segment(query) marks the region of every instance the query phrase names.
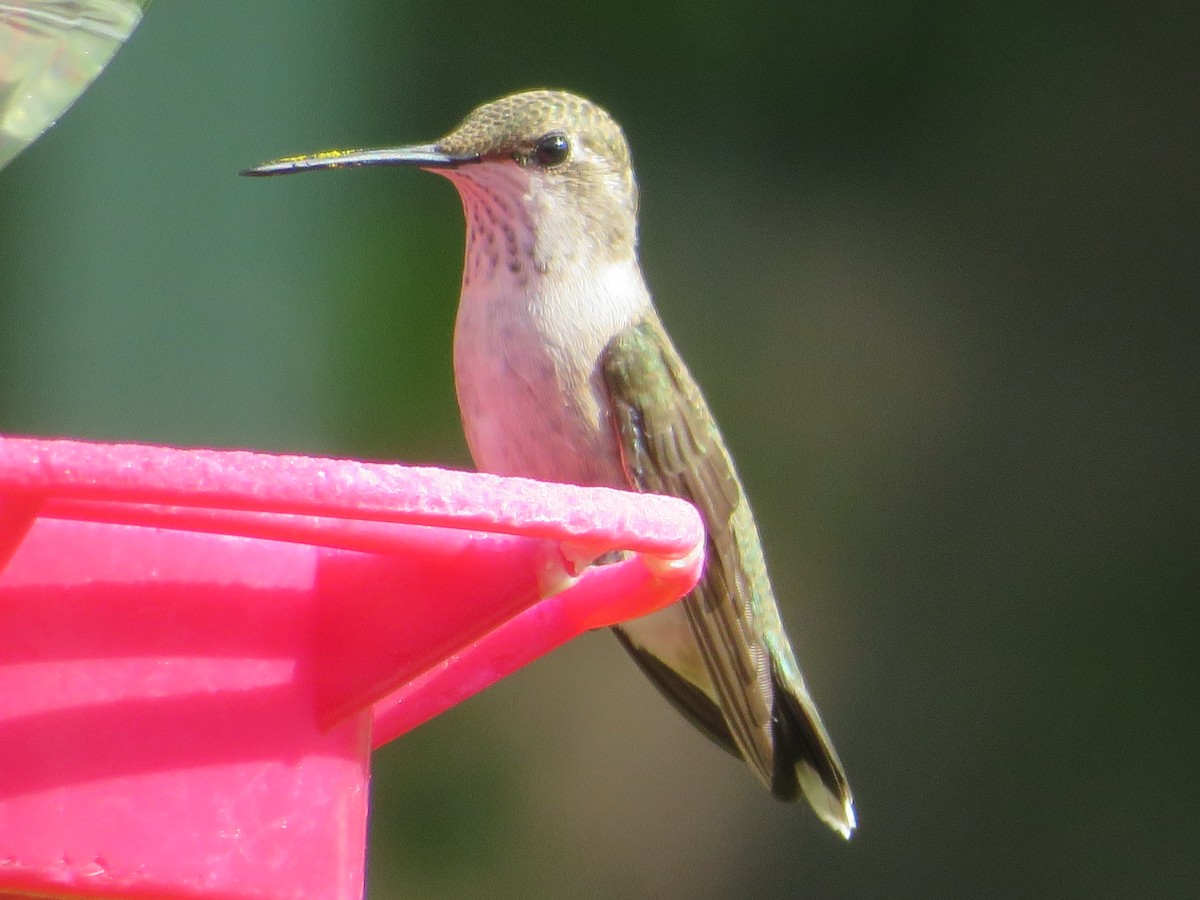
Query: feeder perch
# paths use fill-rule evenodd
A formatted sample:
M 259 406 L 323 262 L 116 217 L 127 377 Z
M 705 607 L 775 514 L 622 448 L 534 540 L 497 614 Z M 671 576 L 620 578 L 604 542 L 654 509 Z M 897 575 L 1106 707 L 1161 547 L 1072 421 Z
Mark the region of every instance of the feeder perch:
M 702 571 L 704 535 L 696 510 L 677 499 L 428 468 L 266 454 L 0 437 L 0 896 L 166 898 L 360 898 L 363 890 L 370 751 L 577 635 L 661 608 L 689 591 Z M 587 568 L 587 562 L 613 550 L 628 551 L 620 562 Z

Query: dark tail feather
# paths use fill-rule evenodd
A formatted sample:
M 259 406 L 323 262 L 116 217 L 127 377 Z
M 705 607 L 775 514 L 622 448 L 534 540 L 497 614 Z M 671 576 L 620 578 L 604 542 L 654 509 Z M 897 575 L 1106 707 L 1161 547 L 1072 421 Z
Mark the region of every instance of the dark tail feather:
M 796 801 L 804 796 L 821 819 L 848 838 L 856 826 L 852 796 L 843 767 L 815 708 L 807 698 L 801 698 L 776 679 L 774 708 L 775 762 L 771 788 L 775 797 L 787 801 Z

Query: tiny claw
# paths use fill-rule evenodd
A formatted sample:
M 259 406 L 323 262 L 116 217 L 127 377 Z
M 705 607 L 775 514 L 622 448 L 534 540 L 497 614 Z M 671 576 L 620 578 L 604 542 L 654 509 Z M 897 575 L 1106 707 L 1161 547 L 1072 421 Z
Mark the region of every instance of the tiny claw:
M 537 580 L 539 596 L 544 599 L 557 595 L 571 587 L 577 582 L 583 569 L 578 566 L 578 560 L 574 559 L 565 552 L 563 545 L 556 543 L 548 543 L 538 566 Z

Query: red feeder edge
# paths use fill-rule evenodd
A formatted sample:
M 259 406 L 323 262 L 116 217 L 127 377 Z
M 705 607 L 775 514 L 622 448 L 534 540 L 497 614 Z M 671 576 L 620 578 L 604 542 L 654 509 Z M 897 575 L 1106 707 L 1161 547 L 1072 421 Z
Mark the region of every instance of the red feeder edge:
M 0 436 L 0 896 L 164 898 L 361 898 L 363 890 L 370 752 L 582 632 L 655 611 L 684 595 L 699 580 L 705 535 L 695 508 L 678 499 L 438 469 L 307 457 Z M 630 551 L 621 563 L 584 569 L 586 562 L 612 550 Z

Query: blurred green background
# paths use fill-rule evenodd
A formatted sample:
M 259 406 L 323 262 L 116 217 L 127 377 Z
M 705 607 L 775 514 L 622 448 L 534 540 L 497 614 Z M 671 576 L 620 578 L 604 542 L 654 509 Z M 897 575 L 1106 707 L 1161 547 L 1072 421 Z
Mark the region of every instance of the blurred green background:
M 462 253 L 462 215 L 451 185 L 425 174 L 379 169 L 250 182 L 237 170 L 283 153 L 432 140 L 478 103 L 532 85 L 572 88 L 602 103 L 626 126 L 642 183 L 642 257 L 663 316 L 720 418 L 756 505 L 783 610 L 856 792 L 862 830 L 846 845 L 803 808 L 783 807 L 672 712 L 605 633 L 585 637 L 379 752 L 373 786 L 371 897 L 1196 897 L 1200 891 L 1200 693 L 1196 561 L 1198 86 L 1193 4 L 946 4 L 906 2 L 508 4 L 363 2 L 207 4 L 161 0 L 100 80 L 62 121 L 0 176 L 0 431 L 469 465 L 454 402 L 449 349 Z

